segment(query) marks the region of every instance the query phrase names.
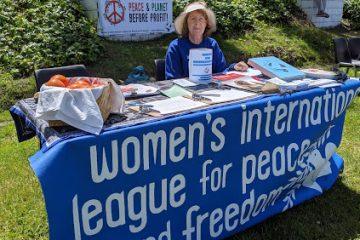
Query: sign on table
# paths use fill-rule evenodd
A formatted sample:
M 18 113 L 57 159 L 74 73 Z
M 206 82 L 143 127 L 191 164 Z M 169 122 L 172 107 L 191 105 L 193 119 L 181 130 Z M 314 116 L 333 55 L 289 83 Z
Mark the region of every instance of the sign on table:
M 45 199 L 49 222 L 50 239 L 69 239 L 82 240 L 105 239 L 140 240 L 190 240 L 223 239 L 301 203 L 322 193 L 334 184 L 343 165 L 343 160 L 334 152 L 340 144 L 346 109 L 360 91 L 360 82 L 348 80 L 344 85 L 329 89 L 315 89 L 286 96 L 279 96 L 238 104 L 234 104 L 175 117 L 106 132 L 96 137 L 92 136 L 82 137 L 57 144 L 46 152 L 40 151 L 31 158 L 31 165 L 40 181 Z

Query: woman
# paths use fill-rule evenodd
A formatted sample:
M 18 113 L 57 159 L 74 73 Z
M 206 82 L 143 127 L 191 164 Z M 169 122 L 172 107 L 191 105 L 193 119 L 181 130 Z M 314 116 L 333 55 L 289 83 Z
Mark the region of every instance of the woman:
M 181 37 L 172 41 L 169 46 L 166 55 L 166 64 L 165 71 L 166 79 L 173 79 L 187 77 L 189 76 L 189 69 L 188 65 L 189 61 L 189 51 L 193 48 L 209 48 L 213 50 L 213 60 L 212 73 L 218 73 L 227 70 L 235 70 L 246 71 L 248 67 L 244 62 L 241 62 L 228 66 L 225 59 L 224 55 L 215 39 L 209 37 L 210 34 L 216 31 L 216 17 L 212 10 L 206 7 L 206 2 L 195 2 L 186 6 L 185 10 L 175 19 L 175 29 L 180 36 Z

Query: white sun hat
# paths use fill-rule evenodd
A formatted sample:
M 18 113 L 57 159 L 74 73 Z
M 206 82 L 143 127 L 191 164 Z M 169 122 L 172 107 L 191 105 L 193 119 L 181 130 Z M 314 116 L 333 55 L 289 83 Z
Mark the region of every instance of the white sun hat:
M 197 10 L 201 10 L 205 12 L 207 16 L 208 20 L 207 21 L 207 28 L 209 28 L 205 31 L 209 34 L 212 33 L 216 31 L 216 18 L 214 13 L 211 9 L 207 8 L 207 7 L 206 3 L 202 1 L 197 1 L 199 2 L 194 2 L 189 4 L 186 6 L 184 11 L 176 18 L 174 23 L 176 32 L 180 35 L 183 35 L 183 26 L 187 16 L 190 13 Z

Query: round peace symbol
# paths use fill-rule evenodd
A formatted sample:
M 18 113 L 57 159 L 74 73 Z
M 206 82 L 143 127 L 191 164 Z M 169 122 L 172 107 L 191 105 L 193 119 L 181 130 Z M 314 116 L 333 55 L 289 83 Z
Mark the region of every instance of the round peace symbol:
M 111 0 L 106 4 L 105 9 L 105 16 L 106 18 L 110 23 L 115 25 L 119 23 L 124 20 L 125 10 L 124 6 L 122 4 L 119 0 Z

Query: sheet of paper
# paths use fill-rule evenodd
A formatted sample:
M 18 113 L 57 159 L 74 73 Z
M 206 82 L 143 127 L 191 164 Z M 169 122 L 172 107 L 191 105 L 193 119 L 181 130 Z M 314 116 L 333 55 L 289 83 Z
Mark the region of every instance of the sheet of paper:
M 251 98 L 258 96 L 258 94 L 239 90 L 232 89 L 228 90 L 215 89 L 217 90 L 211 90 L 202 92 L 200 93 L 204 95 L 203 96 L 211 100 L 212 103 L 219 103 L 231 101 L 246 99 Z M 220 96 L 206 96 L 206 94 L 216 94 Z
M 190 87 L 198 85 L 197 83 L 192 82 L 185 78 L 181 78 L 183 79 L 177 79 L 173 80 L 173 84 L 174 83 L 180 86 L 185 87 Z
M 148 105 L 152 105 L 152 109 L 156 110 L 157 111 L 161 114 L 163 115 L 180 112 L 193 109 L 203 107 L 208 105 L 204 103 L 199 101 L 194 101 L 188 98 L 177 96 L 179 97 L 175 97 L 163 100 L 156 101 L 147 103 Z
M 162 93 L 166 96 L 171 98 L 181 96 L 191 96 L 192 94 L 191 92 L 187 90 L 182 87 L 177 85 L 173 85 L 172 87 L 166 90 L 161 90 L 161 94 Z

